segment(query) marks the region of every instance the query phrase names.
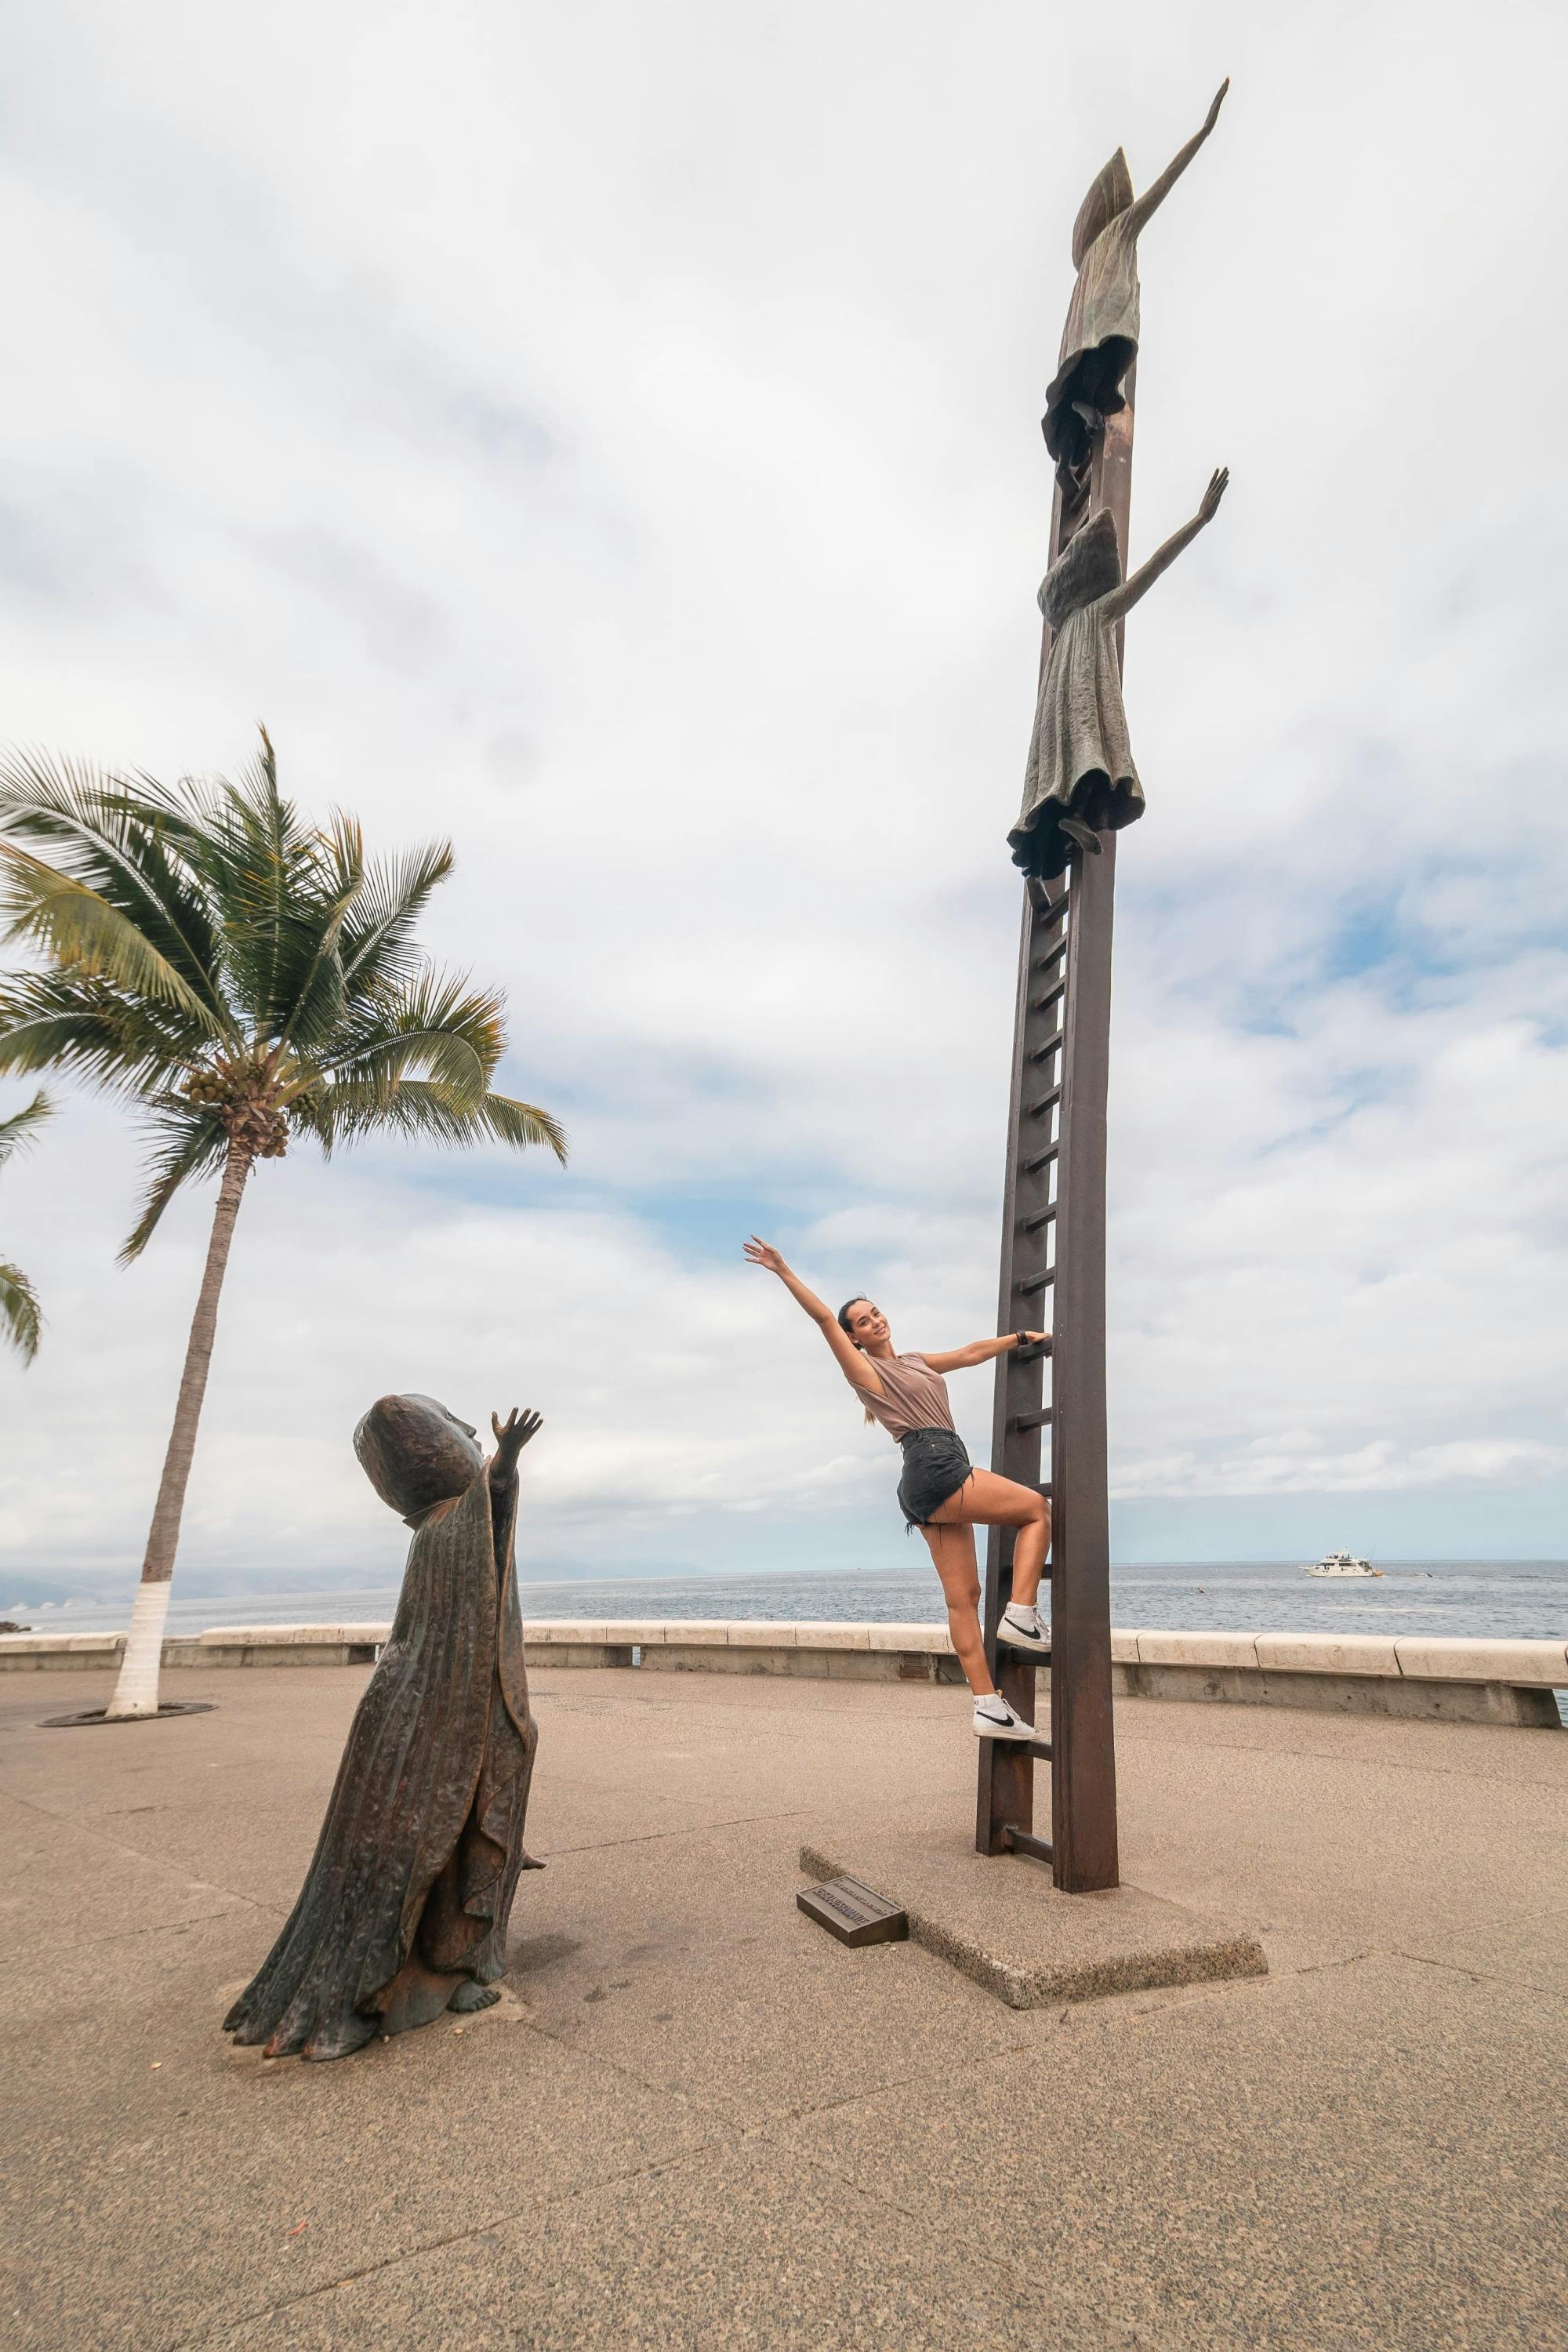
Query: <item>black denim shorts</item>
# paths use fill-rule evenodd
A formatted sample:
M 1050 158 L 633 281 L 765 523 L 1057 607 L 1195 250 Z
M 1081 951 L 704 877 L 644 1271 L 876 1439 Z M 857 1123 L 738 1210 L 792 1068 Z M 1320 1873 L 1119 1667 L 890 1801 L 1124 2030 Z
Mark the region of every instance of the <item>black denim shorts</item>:
M 934 1513 L 963 1486 L 972 1474 L 972 1465 L 963 1442 L 952 1430 L 940 1428 L 923 1428 L 908 1432 L 900 1441 L 904 1454 L 904 1467 L 898 1489 L 898 1499 L 909 1528 L 929 1524 Z

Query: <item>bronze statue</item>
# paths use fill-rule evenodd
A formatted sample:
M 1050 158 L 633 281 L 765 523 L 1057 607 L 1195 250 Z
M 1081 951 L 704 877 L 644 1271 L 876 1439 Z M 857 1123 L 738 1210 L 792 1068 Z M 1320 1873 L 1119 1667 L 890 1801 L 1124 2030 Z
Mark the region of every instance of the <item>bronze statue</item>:
M 490 1419 L 498 1446 L 487 1466 L 472 1429 L 429 1396 L 385 1395 L 364 1415 L 354 1434 L 355 1452 L 376 1490 L 416 1529 L 391 1635 L 354 1717 L 311 1865 L 294 1909 L 267 1960 L 224 2021 L 241 2044 L 265 2043 L 268 2056 L 341 2057 L 371 2040 L 429 2022 L 443 2011 L 473 2011 L 496 2001 L 517 1875 L 533 1864 L 521 1844 L 537 1731 L 530 1712 L 514 1562 L 518 1455 L 542 1424 L 533 1412 Z
M 1015 863 L 1030 875 L 1049 880 L 1065 870 L 1072 845 L 1098 855 L 1100 832 L 1122 827 L 1142 814 L 1145 803 L 1129 741 L 1115 640 L 1116 625 L 1215 513 L 1228 481 L 1227 468 L 1213 475 L 1195 516 L 1169 539 L 1140 570 L 1123 583 L 1115 523 L 1110 509 L 1102 508 L 1079 530 L 1041 583 L 1037 602 L 1053 635 L 1040 687 L 1019 819 L 1008 837 Z
M 1041 427 L 1065 497 L 1078 492 L 1103 419 L 1125 407 L 1121 382 L 1137 354 L 1140 327 L 1137 241 L 1142 230 L 1212 131 L 1228 87 L 1228 79 L 1219 88 L 1201 131 L 1184 146 L 1142 196 L 1135 199 L 1124 152 L 1120 148 L 1096 178 L 1079 212 L 1072 235 L 1072 257 L 1078 274 L 1065 325 L 1057 374 L 1049 388 Z

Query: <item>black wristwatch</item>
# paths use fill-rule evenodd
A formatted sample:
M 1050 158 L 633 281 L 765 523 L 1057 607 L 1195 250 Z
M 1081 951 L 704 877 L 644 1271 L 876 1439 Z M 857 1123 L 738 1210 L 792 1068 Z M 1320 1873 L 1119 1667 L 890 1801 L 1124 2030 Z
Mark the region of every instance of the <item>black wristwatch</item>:
M 1015 1335 L 1017 1345 L 1021 1348 L 1033 1344 L 1028 1333 L 1023 1330 L 1018 1330 Z

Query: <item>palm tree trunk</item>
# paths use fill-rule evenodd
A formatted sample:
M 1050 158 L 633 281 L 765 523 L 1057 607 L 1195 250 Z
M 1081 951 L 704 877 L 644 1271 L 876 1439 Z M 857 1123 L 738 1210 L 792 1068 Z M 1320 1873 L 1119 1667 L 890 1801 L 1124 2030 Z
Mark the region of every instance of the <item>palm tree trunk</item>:
M 162 1642 L 180 1526 L 215 1339 L 219 1299 L 241 1197 L 253 1159 L 252 1150 L 231 1139 L 219 1192 L 200 1291 L 190 1333 L 178 1399 L 121 1667 L 106 1717 L 111 1721 L 150 1717 L 157 1714 Z

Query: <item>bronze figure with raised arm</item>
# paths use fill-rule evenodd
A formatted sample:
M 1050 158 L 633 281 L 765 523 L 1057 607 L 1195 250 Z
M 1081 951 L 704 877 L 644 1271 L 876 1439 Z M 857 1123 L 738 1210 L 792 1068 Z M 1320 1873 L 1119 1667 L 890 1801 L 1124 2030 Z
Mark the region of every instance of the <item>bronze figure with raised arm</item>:
M 1098 855 L 1100 833 L 1126 825 L 1142 814 L 1146 804 L 1129 742 L 1115 639 L 1116 625 L 1215 514 L 1228 482 L 1227 468 L 1214 473 L 1194 516 L 1167 540 L 1138 571 L 1123 582 L 1114 518 L 1102 508 L 1078 532 L 1040 585 L 1037 601 L 1052 634 L 1048 659 L 1041 681 L 1019 818 L 1008 836 L 1015 863 L 1031 876 L 1050 880 L 1065 869 L 1072 846 Z
M 317 1846 L 296 1906 L 260 1970 L 230 2009 L 225 2025 L 240 2044 L 263 2043 L 267 2055 L 329 2060 L 450 2011 L 463 2015 L 497 2000 L 518 1874 L 531 1864 L 522 1842 L 537 1732 L 530 1709 L 515 1565 L 519 1456 L 542 1425 L 531 1410 L 490 1416 L 496 1451 L 486 1461 L 475 1428 L 429 1395 L 384 1395 L 355 1429 L 354 1449 L 375 1490 L 414 1531 L 395 1619 L 353 1719 Z
M 984 1363 L 1009 1349 L 1042 1342 L 1047 1334 L 1024 1330 L 934 1353 L 895 1351 L 886 1316 L 863 1295 L 847 1300 L 837 1316 L 792 1270 L 776 1249 L 754 1236 L 743 1245 L 747 1260 L 776 1276 L 823 1335 L 840 1370 L 864 1407 L 867 1420 L 882 1424 L 900 1444 L 904 1461 L 897 1496 L 908 1527 L 920 1528 L 943 1590 L 953 1648 L 973 1696 L 973 1730 L 982 1738 L 1032 1742 L 1037 1732 L 997 1692 L 987 1664 L 978 1612 L 980 1594 L 973 1530 L 977 1525 L 1016 1528 L 1011 1597 L 998 1629 L 998 1641 L 1018 1652 L 1048 1660 L 1050 1631 L 1038 1613 L 1037 1599 L 1050 1542 L 1050 1508 L 1040 1491 L 973 1467 L 954 1426 L 944 1376 L 951 1371 Z
M 1229 80 L 1221 84 L 1203 126 L 1140 198 L 1135 198 L 1124 151 L 1119 148 L 1096 178 L 1078 215 L 1072 236 L 1072 257 L 1078 274 L 1062 337 L 1058 372 L 1047 392 L 1042 431 L 1065 495 L 1077 490 L 1105 417 L 1124 408 L 1121 383 L 1137 354 L 1141 323 L 1137 247 L 1140 233 L 1214 130 Z

